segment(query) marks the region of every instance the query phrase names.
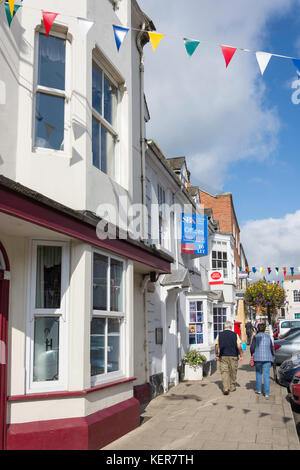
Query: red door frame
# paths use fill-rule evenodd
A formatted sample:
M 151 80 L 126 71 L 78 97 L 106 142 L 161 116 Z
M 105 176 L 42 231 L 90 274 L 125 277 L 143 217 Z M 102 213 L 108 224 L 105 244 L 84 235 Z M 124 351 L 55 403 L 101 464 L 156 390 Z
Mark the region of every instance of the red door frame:
M 1 343 L 0 344 L 1 351 L 0 359 L 3 355 L 5 360 L 0 362 L 0 450 L 6 450 L 6 445 L 7 428 L 6 424 L 7 404 L 7 363 L 8 341 L 8 321 L 9 299 L 9 280 L 5 274 L 5 273 L 10 271 L 9 261 L 5 249 L 0 241 L 0 250 L 3 256 L 5 263 L 5 270 L 0 270 L 0 339 Z

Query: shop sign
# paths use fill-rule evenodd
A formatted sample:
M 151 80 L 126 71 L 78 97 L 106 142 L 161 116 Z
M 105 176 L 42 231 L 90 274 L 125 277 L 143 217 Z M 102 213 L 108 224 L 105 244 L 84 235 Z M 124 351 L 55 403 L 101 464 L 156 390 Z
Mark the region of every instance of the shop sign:
M 224 284 L 224 281 L 223 270 L 212 270 L 214 271 L 209 271 L 208 276 L 209 274 L 209 284 L 211 285 Z
M 190 214 L 182 213 L 182 225 L 181 248 L 181 253 L 186 253 L 196 255 L 208 255 L 207 229 L 207 216 L 204 216 L 196 214 Z

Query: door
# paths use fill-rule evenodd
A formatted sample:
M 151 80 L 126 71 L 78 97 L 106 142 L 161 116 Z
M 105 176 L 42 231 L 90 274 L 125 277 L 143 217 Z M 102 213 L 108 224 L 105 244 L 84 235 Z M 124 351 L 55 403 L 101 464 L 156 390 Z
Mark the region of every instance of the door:
M 7 402 L 7 357 L 8 325 L 8 314 L 9 292 L 9 264 L 7 256 L 2 244 L 0 243 L 0 450 L 4 450 L 6 447 L 6 424 Z

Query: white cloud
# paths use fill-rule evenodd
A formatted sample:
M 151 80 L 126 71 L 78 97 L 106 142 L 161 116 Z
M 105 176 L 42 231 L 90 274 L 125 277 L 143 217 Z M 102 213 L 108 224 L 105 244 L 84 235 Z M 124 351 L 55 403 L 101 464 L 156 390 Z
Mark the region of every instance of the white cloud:
M 267 37 L 267 22 L 275 15 L 283 15 L 294 4 L 294 0 L 281 0 L 253 2 L 248 0 L 213 0 L 209 2 L 202 0 L 190 0 L 186 2 L 179 0 L 166 1 L 158 0 L 139 0 L 140 5 L 153 21 L 158 32 L 166 34 L 155 53 L 148 44 L 145 49 L 145 76 L 146 92 L 151 118 L 147 131 L 148 137 L 155 139 L 166 155 L 170 157 L 185 155 L 192 173 L 192 182 L 212 191 L 221 191 L 229 165 L 244 158 L 253 159 L 266 159 L 276 147 L 280 124 L 276 108 L 265 107 L 264 98 L 264 83 L 254 54 L 237 51 L 227 69 L 221 50 L 216 44 L 225 44 L 255 50 L 263 50 L 264 41 Z M 185 51 L 183 37 L 190 37 L 201 41 L 194 55 L 190 58 Z
M 254 267 L 258 268 L 263 267 L 266 271 L 264 274 L 268 280 L 267 267 L 271 267 L 273 276 L 275 273 L 275 266 L 280 267 L 281 277 L 283 273 L 282 267 L 287 267 L 287 273 L 290 274 L 290 267 L 295 267 L 295 274 L 299 274 L 297 267 L 300 266 L 300 246 L 299 242 L 300 224 L 300 209 L 292 214 L 287 214 L 282 218 L 277 219 L 273 218 L 249 221 L 241 228 L 241 237 L 250 268 Z

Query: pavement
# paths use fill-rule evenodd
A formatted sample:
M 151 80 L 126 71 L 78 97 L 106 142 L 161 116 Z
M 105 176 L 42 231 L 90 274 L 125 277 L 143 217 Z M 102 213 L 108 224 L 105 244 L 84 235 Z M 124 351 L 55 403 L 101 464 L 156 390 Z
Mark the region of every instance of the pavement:
M 287 389 L 276 383 L 273 378 L 273 372 L 271 368 L 271 385 L 270 396 L 268 400 L 262 395 L 255 394 L 255 369 L 249 366 L 250 355 L 248 346 L 244 354 L 244 362 L 239 364 L 236 392 L 231 392 L 228 396 L 223 395 L 221 376 L 219 370 L 210 376 L 204 377 L 202 381 L 183 382 L 169 390 L 166 394 L 158 396 L 147 405 L 141 416 L 142 424 L 136 429 L 110 444 L 101 450 L 300 450 L 300 446 L 292 411 L 288 398 Z

